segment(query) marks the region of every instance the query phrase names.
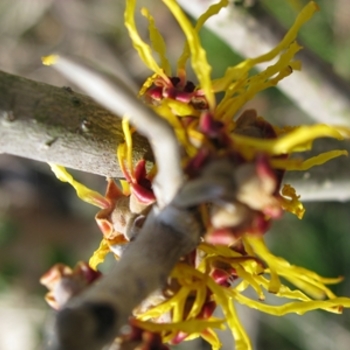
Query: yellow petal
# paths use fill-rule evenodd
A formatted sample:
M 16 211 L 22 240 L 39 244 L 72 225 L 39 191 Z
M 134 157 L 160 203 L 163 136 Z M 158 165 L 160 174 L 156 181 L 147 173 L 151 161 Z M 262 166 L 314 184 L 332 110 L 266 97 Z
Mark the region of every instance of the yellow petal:
M 188 296 L 192 289 L 186 287 L 182 287 L 173 297 L 158 305 L 157 305 L 143 313 L 137 316 L 141 320 L 147 320 L 151 318 L 157 318 L 166 313 L 172 310 L 173 314 L 173 322 L 179 322 L 183 320 L 183 314 L 185 302 Z
M 244 235 L 245 246 L 249 245 L 255 254 L 259 256 L 262 260 L 266 261 L 266 262 L 269 267 L 269 272 L 271 276 L 269 283 L 268 292 L 275 294 L 279 292 L 281 284 L 276 267 L 275 261 L 275 257 L 269 252 L 266 246 L 262 237 L 255 237 L 248 235 Z
M 290 153 L 296 151 L 300 151 L 301 149 L 308 150 L 310 146 L 310 142 L 318 138 L 325 137 L 331 137 L 339 140 L 343 140 L 345 136 L 342 134 L 343 128 L 337 128 L 336 126 L 320 125 L 313 125 L 311 126 L 302 126 L 292 131 L 286 135 L 278 139 L 272 148 L 275 154 Z
M 330 312 L 335 313 L 341 313 L 342 307 L 350 308 L 350 298 L 340 297 L 332 300 L 314 301 L 290 302 L 283 305 L 278 306 L 274 306 L 268 305 L 264 303 L 253 300 L 241 294 L 231 290 L 232 295 L 238 302 L 251 308 L 257 309 L 262 312 L 276 316 L 282 316 L 291 313 L 295 313 L 301 315 L 309 311 L 320 309 Z
M 280 285 L 279 291 L 275 294 L 277 297 L 296 300 L 305 301 L 307 301 L 312 300 L 308 296 L 301 291 L 299 290 L 292 290 L 288 287 L 282 284 Z M 268 279 L 261 275 L 256 277 L 259 281 L 262 286 L 268 291 L 269 283 Z
M 161 66 L 167 76 L 171 76 L 171 67 L 169 62 L 166 57 L 166 46 L 164 40 L 162 36 L 156 27 L 154 19 L 146 8 L 142 8 L 141 12 L 143 16 L 144 16 L 148 19 L 149 23 L 149 27 L 150 37 L 152 44 L 153 48 L 158 54 L 160 58 L 161 62 Z
M 305 212 L 305 209 L 303 205 L 299 200 L 300 196 L 297 195 L 295 190 L 291 185 L 287 184 L 285 184 L 282 189 L 282 195 L 279 199 L 283 209 L 292 213 L 298 217 L 300 219 L 302 219 Z
M 126 196 L 130 195 L 130 185 L 127 181 L 123 180 L 119 180 L 120 184 L 121 185 L 123 194 Z
M 151 70 L 156 73 L 166 81 L 170 80 L 159 66 L 152 56 L 152 51 L 149 45 L 144 42 L 139 35 L 136 26 L 134 16 L 135 10 L 136 0 L 128 0 L 126 3 L 126 8 L 124 14 L 125 25 L 128 30 L 131 39 L 134 47 L 138 53 L 140 57 L 146 66 Z
M 163 99 L 163 104 L 167 104 L 172 110 L 174 114 L 180 117 L 187 116 L 198 116 L 199 118 L 200 113 L 199 111 L 195 109 L 193 105 L 179 101 L 171 99 Z
M 184 320 L 184 311 L 185 305 L 187 298 L 191 291 L 191 289 L 183 286 L 173 299 L 174 299 L 173 308 L 173 312 L 172 321 L 176 323 L 176 322 L 180 322 Z
M 193 303 L 192 307 L 186 319 L 188 319 L 188 320 L 196 317 L 201 311 L 206 300 L 207 294 L 207 290 L 205 285 L 203 285 L 196 289 L 196 294 L 195 299 Z
M 185 264 L 179 263 L 176 269 L 172 272 L 172 276 L 175 271 L 175 275 L 187 273 L 192 275 L 201 280 L 205 281 L 208 287 L 213 293 L 214 298 L 218 304 L 222 308 L 228 324 L 230 329 L 233 334 L 236 344 L 236 349 L 243 350 L 251 350 L 251 345 L 250 340 L 239 320 L 235 310 L 234 305 L 231 298 L 227 293 L 228 289 L 220 286 L 216 284 L 212 278 L 207 277 L 207 275 L 202 273 L 190 266 Z
M 215 109 L 215 97 L 212 88 L 210 73 L 212 68 L 207 61 L 206 56 L 206 51 L 202 48 L 198 34 L 191 24 L 189 20 L 183 12 L 179 5 L 173 0 L 163 0 L 163 1 L 174 15 L 182 29 L 186 37 L 192 55 L 191 60 L 192 67 L 198 79 L 200 87 L 203 91 L 211 110 Z
M 55 54 L 47 56 L 40 58 L 42 59 L 42 63 L 47 66 L 49 66 L 54 65 L 57 61 L 59 57 L 58 55 L 53 55 Z
M 137 326 L 141 328 L 152 332 L 175 331 L 181 331 L 189 334 L 201 332 L 207 328 L 211 328 L 224 329 L 224 320 L 212 319 L 207 320 L 188 320 L 175 323 L 154 323 L 146 321 L 142 321 L 138 320 L 133 321 Z
M 211 345 L 212 349 L 213 350 L 218 350 L 222 348 L 222 344 L 219 339 L 216 332 L 213 329 L 209 328 L 203 332 L 201 333 L 201 337 Z
M 304 161 L 292 159 L 270 159 L 270 163 L 273 168 L 284 169 L 290 171 L 304 171 L 309 169 L 315 166 L 321 165 L 327 162 L 332 159 L 336 158 L 343 155 L 348 155 L 348 152 L 344 150 L 335 150 L 331 151 L 325 152 L 318 155 L 310 158 Z
M 327 297 L 331 299 L 336 297 L 332 291 L 324 285 L 327 284 L 341 282 L 342 277 L 328 279 L 320 276 L 314 272 L 291 264 L 282 258 L 274 256 L 267 248 L 262 237 L 255 237 L 247 235 L 244 239 L 247 241 L 254 251 L 261 259 L 265 260 L 269 268 L 265 270 L 266 273 L 270 273 L 272 278 L 272 273 L 288 280 L 293 284 L 308 294 L 315 298 L 322 298 Z M 272 291 L 277 294 L 280 290 L 280 286 L 277 290 Z M 269 291 L 271 288 L 269 285 Z
M 329 137 L 341 140 L 349 136 L 348 134 L 350 130 L 343 127 L 331 126 L 321 124 L 308 126 L 301 126 L 276 139 L 262 139 L 251 137 L 235 134 L 230 135 L 238 148 L 249 149 L 256 153 L 263 152 L 273 155 L 289 154 L 289 153 L 309 150 L 313 141 L 318 138 L 325 137 Z
M 235 349 L 240 350 L 251 350 L 252 346 L 249 337 L 243 327 L 239 319 L 237 314 L 232 300 L 227 293 L 230 289 L 225 289 L 215 283 L 212 279 L 208 279 L 207 282 L 208 287 L 212 290 L 215 299 L 222 309 L 229 327 L 233 335 L 235 342 Z
M 198 249 L 199 249 L 208 254 L 214 254 L 230 258 L 242 257 L 242 254 L 239 253 L 228 247 L 220 245 L 215 246 L 207 243 L 203 242 L 199 245 Z
M 260 300 L 264 300 L 265 297 L 263 292 L 258 282 L 257 282 L 252 274 L 250 274 L 244 270 L 241 266 L 237 265 L 235 265 L 235 268 L 238 276 L 250 284 L 257 294 Z
M 55 175 L 60 181 L 69 183 L 76 191 L 78 197 L 84 201 L 88 203 L 96 206 L 100 208 L 107 208 L 110 206 L 110 202 L 103 196 L 97 192 L 90 189 L 73 179 L 72 175 L 70 175 L 64 167 L 49 163 L 50 166 Z
M 239 98 L 242 93 L 238 93 L 237 88 L 239 85 L 244 86 L 248 83 L 250 83 L 250 77 L 248 77 L 248 72 L 257 64 L 273 60 L 276 56 L 286 50 L 288 51 L 280 57 L 285 56 L 277 61 L 280 66 L 280 71 L 284 70 L 285 68 L 281 67 L 283 64 L 286 68 L 288 64 L 292 69 L 300 69 L 300 63 L 290 62 L 291 59 L 300 47 L 297 47 L 295 43 L 293 43 L 302 25 L 309 20 L 318 8 L 317 4 L 312 1 L 301 11 L 293 25 L 279 44 L 267 53 L 252 59 L 248 59 L 233 67 L 229 67 L 222 78 L 218 79 L 213 82 L 214 91 L 224 91 L 226 92 L 225 96 L 218 106 L 216 113 L 217 118 L 226 120 L 232 118 L 238 109 L 242 104 L 253 96 L 252 91 L 249 96 L 243 96 L 243 100 L 236 102 L 237 106 L 232 106 L 230 100 L 235 92 Z M 268 88 L 268 83 L 266 86 L 260 84 L 260 88 Z M 257 85 L 254 90 L 258 91 Z M 227 108 L 231 108 L 228 112 Z M 278 78 L 281 79 L 282 75 Z
M 289 270 L 284 272 L 282 271 L 280 272 L 280 276 L 283 277 L 290 282 L 299 289 L 302 290 L 314 299 L 323 299 L 327 296 L 329 298 L 335 298 L 335 294 L 331 292 L 329 288 L 318 282 L 312 279 L 308 276 L 303 276 L 289 269 Z
M 132 147 L 133 143 L 132 142 L 132 137 L 129 122 L 127 118 L 123 118 L 122 123 L 122 128 L 124 135 L 126 147 L 126 156 L 128 167 L 128 169 L 132 177 L 134 176 L 134 172 L 132 156 Z
M 143 96 L 150 87 L 151 87 L 158 76 L 158 74 L 156 73 L 154 74 L 146 79 L 146 80 L 143 84 L 139 91 L 138 96 L 139 97 Z
M 102 240 L 98 248 L 93 254 L 89 261 L 89 265 L 92 269 L 97 270 L 97 266 L 102 263 L 104 262 L 106 256 L 110 251 L 108 243 L 106 239 L 102 239 Z
M 302 10 L 298 15 L 294 23 L 280 43 L 273 49 L 267 53 L 256 58 L 251 60 L 253 66 L 259 63 L 269 61 L 275 58 L 280 52 L 288 47 L 295 39 L 300 29 L 306 22 L 310 20 L 314 13 L 319 10 L 318 6 L 315 1 L 310 1 Z
M 259 92 L 276 85 L 281 80 L 293 72 L 292 65 L 292 60 L 295 55 L 301 48 L 295 41 L 288 48 L 280 57 L 276 63 L 271 65 L 262 72 L 250 77 L 245 78 L 241 85 L 243 89 L 238 95 L 235 88 L 229 89 L 226 90 L 224 98 L 218 106 L 216 113 L 219 119 L 227 120 L 231 119 L 244 104 L 255 96 Z M 237 88 L 237 84 L 235 83 L 236 88 Z
M 125 142 L 123 143 L 118 145 L 117 150 L 117 154 L 118 162 L 122 172 L 123 173 L 125 174 L 127 171 L 126 169 L 125 162 L 127 158 L 127 146 Z
M 216 15 L 222 8 L 227 6 L 228 4 L 228 0 L 221 0 L 219 3 L 211 5 L 206 12 L 201 15 L 198 19 L 195 26 L 194 30 L 198 33 L 208 19 L 214 15 Z M 183 52 L 178 61 L 178 70 L 181 71 L 185 71 L 186 69 L 186 63 L 188 59 L 190 56 L 190 50 L 189 45 L 187 40 L 186 42 L 183 51 Z
M 197 148 L 192 145 L 189 141 L 189 137 L 188 137 L 186 128 L 182 124 L 177 116 L 177 112 L 182 112 L 177 108 L 182 108 L 182 107 L 191 109 L 191 107 L 185 107 L 181 102 L 175 101 L 171 101 L 165 98 L 160 105 L 152 107 L 156 112 L 158 114 L 169 122 L 169 123 L 173 128 L 176 134 L 178 140 L 185 149 L 188 156 L 192 157 L 198 152 Z M 173 109 L 171 108 L 175 108 L 176 113 L 175 115 Z

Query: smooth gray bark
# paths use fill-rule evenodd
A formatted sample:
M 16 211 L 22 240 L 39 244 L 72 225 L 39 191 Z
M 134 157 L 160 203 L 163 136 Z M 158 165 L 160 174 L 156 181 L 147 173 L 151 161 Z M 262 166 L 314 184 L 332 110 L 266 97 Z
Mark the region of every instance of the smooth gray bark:
M 6 153 L 45 162 L 51 162 L 71 168 L 91 173 L 107 176 L 122 177 L 116 156 L 116 148 L 124 139 L 121 127 L 121 120 L 88 97 L 78 93 L 67 87 L 57 87 L 33 81 L 0 71 L 0 153 Z M 137 160 L 145 156 L 146 159 L 153 159 L 148 142 L 142 137 L 135 133 L 134 140 L 134 159 Z

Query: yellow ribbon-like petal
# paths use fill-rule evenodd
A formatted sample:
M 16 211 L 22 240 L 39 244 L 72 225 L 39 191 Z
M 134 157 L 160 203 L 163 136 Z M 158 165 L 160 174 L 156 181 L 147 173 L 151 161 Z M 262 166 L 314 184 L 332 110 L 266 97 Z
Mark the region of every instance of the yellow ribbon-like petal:
M 203 90 L 205 96 L 212 111 L 215 107 L 215 98 L 214 93 L 212 89 L 211 79 L 210 74 L 212 69 L 207 61 L 206 56 L 206 51 L 202 48 L 198 34 L 196 30 L 192 26 L 189 20 L 183 12 L 178 4 L 173 0 L 163 0 L 163 1 L 174 15 L 182 29 L 186 37 L 191 53 L 191 61 L 192 67 L 197 77 L 200 84 L 200 89 Z
M 243 327 L 239 319 L 235 309 L 231 298 L 229 298 L 227 292 L 230 289 L 225 289 L 216 284 L 212 279 L 208 279 L 208 287 L 213 291 L 214 297 L 217 302 L 221 307 L 226 318 L 226 320 L 235 340 L 235 348 L 238 350 L 251 350 L 252 346 L 249 337 Z
M 243 98 L 237 92 L 237 85 L 247 85 L 243 82 L 248 81 L 253 77 L 248 77 L 248 72 L 257 64 L 270 61 L 285 50 L 287 50 L 286 54 L 282 54 L 277 65 L 272 65 L 276 68 L 279 67 L 281 72 L 286 70 L 282 66 L 286 67 L 289 64 L 294 69 L 300 69 L 300 64 L 297 64 L 290 62 L 295 53 L 300 49 L 294 41 L 302 25 L 309 20 L 318 9 L 318 5 L 312 0 L 300 13 L 293 25 L 279 44 L 267 53 L 252 59 L 248 59 L 233 67 L 229 67 L 222 78 L 218 79 L 213 82 L 214 91 L 225 91 L 225 96 L 219 105 L 216 111 L 216 117 L 220 119 L 224 118 L 226 120 L 233 117 L 235 112 L 239 109 L 242 104 L 253 96 L 256 92 L 260 91 L 257 86 L 251 91 L 250 96 L 244 96 L 242 102 L 238 103 L 236 107 L 232 107 L 230 100 L 233 94 L 237 94 L 238 97 Z M 269 87 L 267 86 L 261 86 L 260 90 Z M 268 67 L 263 73 L 267 71 L 271 67 Z M 279 78 L 280 79 L 284 78 L 282 74 Z M 258 79 L 260 75 L 256 75 L 256 79 Z M 229 84 L 235 83 L 234 87 Z M 226 109 L 230 107 L 229 111 Z
M 241 294 L 234 291 L 235 290 L 230 290 L 232 297 L 242 304 L 247 306 L 258 310 L 262 312 L 276 316 L 282 316 L 291 313 L 295 313 L 301 315 L 309 311 L 320 309 L 330 312 L 338 314 L 342 312 L 342 307 L 350 307 L 350 298 L 340 297 L 331 300 L 315 301 L 314 300 L 299 302 L 290 302 L 283 305 L 277 306 L 266 305 L 262 302 L 255 301 Z
M 133 321 L 136 325 L 143 329 L 153 332 L 174 331 L 181 331 L 188 334 L 201 332 L 207 328 L 211 328 L 224 329 L 224 320 L 210 319 L 208 320 L 185 320 L 180 322 L 174 323 L 155 323 L 144 321 L 137 320 Z
M 282 40 L 277 46 L 267 53 L 256 58 L 252 60 L 253 66 L 260 63 L 272 60 L 274 58 L 283 50 L 287 48 L 295 39 L 300 29 L 305 23 L 309 21 L 315 12 L 319 10 L 319 7 L 315 1 L 310 1 L 302 10 L 298 15 L 294 23 Z
M 126 147 L 126 158 L 128 166 L 128 169 L 132 177 L 134 176 L 134 172 L 132 156 L 132 137 L 129 122 L 127 118 L 123 118 L 122 123 L 122 128 L 124 135 Z
M 220 119 L 227 120 L 231 119 L 235 114 L 247 101 L 251 99 L 259 92 L 277 84 L 281 80 L 293 72 L 293 67 L 299 67 L 293 63 L 292 60 L 295 55 L 301 48 L 295 41 L 288 48 L 280 57 L 276 63 L 268 67 L 262 72 L 250 77 L 247 77 L 240 82 L 241 88 L 240 93 L 237 95 L 237 83 L 233 84 L 236 88 L 227 88 L 223 99 L 218 106 L 216 112 L 216 116 Z
M 207 290 L 205 285 L 201 285 L 199 288 L 195 289 L 196 293 L 195 299 L 193 303 L 192 307 L 186 319 L 191 319 L 196 317 L 201 311 L 206 299 L 207 295 Z
M 219 339 L 217 335 L 213 329 L 209 328 L 207 329 L 201 333 L 202 338 L 208 342 L 212 347 L 212 350 L 218 350 L 222 348 L 222 344 Z
M 146 66 L 151 70 L 156 73 L 166 81 L 170 81 L 167 76 L 154 59 L 152 55 L 151 47 L 142 40 L 137 30 L 134 17 L 136 2 L 136 0 L 127 0 L 126 3 L 126 8 L 124 13 L 125 27 L 127 28 L 134 47 L 138 53 L 140 57 Z
M 304 171 L 309 169 L 315 166 L 321 165 L 333 159 L 343 155 L 347 156 L 348 152 L 344 150 L 334 150 L 332 151 L 325 152 L 318 155 L 310 158 L 303 161 L 299 159 L 270 159 L 270 163 L 272 167 L 278 169 L 282 169 L 290 171 Z
M 267 248 L 262 237 L 247 236 L 243 238 L 253 249 L 256 254 L 262 259 L 265 260 L 269 267 L 265 272 L 270 273 L 272 278 L 272 274 L 283 277 L 308 294 L 315 298 L 320 299 L 326 297 L 332 299 L 336 298 L 333 292 L 325 286 L 325 284 L 338 283 L 342 280 L 342 277 L 328 279 L 320 276 L 314 272 L 297 266 L 292 265 L 282 258 L 274 256 Z M 274 285 L 272 288 L 270 280 L 269 291 L 275 293 L 279 292 L 281 284 L 278 285 L 276 290 Z
M 198 33 L 208 19 L 219 12 L 222 8 L 227 6 L 228 4 L 228 0 L 221 0 L 219 3 L 211 5 L 206 12 L 201 15 L 198 19 L 195 26 L 194 30 Z M 188 41 L 186 41 L 184 47 L 183 52 L 178 61 L 178 70 L 181 71 L 185 71 L 187 61 L 190 56 L 191 53 Z
M 89 265 L 92 269 L 97 270 L 97 266 L 102 263 L 104 262 L 106 256 L 110 251 L 110 249 L 108 243 L 106 239 L 102 239 L 102 240 L 98 248 L 93 254 L 89 261 Z
M 84 201 L 100 208 L 107 208 L 110 206 L 110 202 L 103 196 L 97 192 L 90 189 L 80 183 L 73 178 L 67 171 L 63 166 L 56 165 L 49 162 L 51 169 L 60 181 L 69 183 L 76 191 L 78 197 Z
M 302 203 L 300 202 L 299 197 L 296 193 L 295 189 L 290 185 L 289 184 L 285 184 L 282 189 L 282 195 L 279 199 L 283 209 L 292 213 L 298 217 L 300 219 L 302 219 L 305 212 L 305 209 Z
M 294 152 L 299 152 L 308 150 L 311 148 L 311 144 L 315 139 L 323 137 L 329 137 L 342 140 L 346 137 L 350 137 L 343 131 L 345 131 L 343 127 L 331 126 L 320 124 L 316 125 L 308 126 L 301 126 L 276 139 L 262 139 L 236 134 L 230 134 L 238 149 L 249 151 L 253 153 L 265 152 L 271 155 L 275 155 L 288 154 Z
M 166 46 L 163 38 L 156 27 L 154 19 L 146 8 L 142 8 L 141 12 L 143 16 L 144 16 L 148 19 L 149 23 L 149 27 L 150 37 L 152 44 L 153 48 L 158 54 L 160 58 L 161 62 L 161 66 L 167 76 L 171 76 L 171 67 L 169 62 L 167 58 L 166 57 Z

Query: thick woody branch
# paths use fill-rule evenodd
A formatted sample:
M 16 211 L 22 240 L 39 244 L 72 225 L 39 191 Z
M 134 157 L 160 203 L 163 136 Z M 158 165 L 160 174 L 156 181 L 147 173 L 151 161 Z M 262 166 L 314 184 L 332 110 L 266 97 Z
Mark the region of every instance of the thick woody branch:
M 165 286 L 166 280 L 174 266 L 182 256 L 195 249 L 203 232 L 203 228 L 197 214 L 187 209 L 180 210 L 171 204 L 158 213 L 151 211 L 140 233 L 123 254 L 122 258 L 109 274 L 82 294 L 70 300 L 64 308 L 58 312 L 54 328 L 53 337 L 49 345 L 49 350 L 99 350 L 105 345 L 112 342 L 119 332 L 121 327 L 127 324 L 128 318 L 131 314 L 133 309 L 154 291 Z
M 86 172 L 107 176 L 119 177 L 123 176 L 116 159 L 116 146 L 124 140 L 120 119 L 96 103 L 90 98 L 77 93 L 66 87 L 60 88 L 22 78 L 0 71 L 0 153 L 6 153 L 45 162 L 50 162 Z M 137 134 L 134 136 L 135 144 L 133 149 L 135 159 L 137 160 L 145 156 L 147 160 L 152 158 L 148 142 L 142 137 Z

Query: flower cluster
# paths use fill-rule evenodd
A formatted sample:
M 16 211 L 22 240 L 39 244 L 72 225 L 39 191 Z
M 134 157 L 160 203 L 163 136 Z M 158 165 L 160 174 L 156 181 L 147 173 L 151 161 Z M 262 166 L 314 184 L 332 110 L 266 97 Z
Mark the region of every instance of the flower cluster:
M 182 151 L 182 165 L 190 185 L 182 200 L 190 206 L 199 206 L 206 233 L 197 249 L 181 259 L 172 271 L 166 286 L 141 304 L 134 312 L 133 326 L 159 335 L 164 343 L 176 344 L 182 341 L 202 337 L 212 345 L 213 349 L 219 349 L 221 344 L 214 330 L 227 324 L 235 339 L 237 349 L 251 349 L 251 342 L 238 317 L 235 308 L 237 302 L 266 313 L 279 316 L 289 313 L 302 314 L 316 308 L 339 314 L 344 307 L 350 307 L 350 299 L 335 296 L 326 285 L 340 282 L 342 278 L 324 278 L 313 272 L 290 264 L 282 258 L 274 256 L 265 245 L 264 236 L 272 221 L 288 211 L 302 218 L 304 209 L 294 189 L 289 185 L 281 186 L 284 172 L 290 170 L 305 170 L 347 153 L 340 150 L 330 151 L 304 161 L 289 155 L 309 150 L 314 140 L 323 137 L 341 139 L 350 137 L 350 130 L 343 127 L 319 125 L 278 128 L 262 118 L 253 110 L 241 111 L 245 103 L 261 91 L 275 85 L 302 65 L 293 58 L 301 48 L 295 40 L 300 28 L 318 8 L 315 2 L 310 2 L 300 13 L 294 24 L 283 39 L 273 50 L 259 57 L 247 59 L 235 66 L 229 67 L 223 77 L 212 81 L 210 75 L 211 67 L 207 61 L 205 49 L 201 46 L 198 33 L 205 21 L 228 5 L 228 0 L 222 0 L 208 9 L 193 26 L 175 0 L 162 0 L 178 21 L 187 39 L 175 73 L 171 72 L 171 66 L 166 57 L 164 40 L 155 25 L 155 20 L 145 8 L 141 12 L 148 19 L 151 47 L 139 36 L 134 19 L 136 0 L 126 0 L 125 23 L 134 46 L 144 63 L 154 74 L 148 78 L 140 90 L 139 97 L 160 116 L 168 121 L 174 129 Z M 90 265 L 94 270 L 110 250 L 119 259 L 126 245 L 139 233 L 151 207 L 156 201 L 151 185 L 157 167 L 147 172 L 145 160 L 134 165 L 132 155 L 132 131 L 126 119 L 122 122 L 126 142 L 118 147 L 117 154 L 121 168 L 125 176 L 121 189 L 109 178 L 105 197 L 93 192 L 77 182 L 61 167 L 52 164 L 52 168 L 60 179 L 73 185 L 82 199 L 93 203 L 103 209 L 95 216 L 103 235 L 102 243 L 90 260 Z M 286 302 L 282 306 L 269 305 L 264 302 L 267 293 L 272 293 Z M 190 59 L 198 84 L 187 80 L 186 63 Z M 258 63 L 273 61 L 261 74 L 251 72 Z M 220 321 L 212 315 L 217 306 L 222 308 L 225 319 Z M 251 299 L 244 292 L 249 288 L 255 291 L 256 297 Z M 152 56 L 152 49 L 160 56 L 160 66 Z M 216 93 L 223 93 L 223 97 L 218 103 Z M 296 287 L 291 288 L 284 284 L 283 279 Z M 216 191 L 216 200 L 210 191 Z

